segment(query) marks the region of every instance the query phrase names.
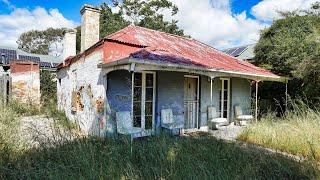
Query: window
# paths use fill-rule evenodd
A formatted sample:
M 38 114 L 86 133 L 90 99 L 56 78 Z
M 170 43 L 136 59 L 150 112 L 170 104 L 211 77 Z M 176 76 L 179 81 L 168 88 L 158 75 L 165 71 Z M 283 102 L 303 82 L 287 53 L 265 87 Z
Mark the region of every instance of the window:
M 149 130 L 153 129 L 154 113 L 155 81 L 155 73 L 143 72 L 141 73 L 134 73 L 133 76 L 133 123 L 134 127 L 140 127 L 143 129 Z

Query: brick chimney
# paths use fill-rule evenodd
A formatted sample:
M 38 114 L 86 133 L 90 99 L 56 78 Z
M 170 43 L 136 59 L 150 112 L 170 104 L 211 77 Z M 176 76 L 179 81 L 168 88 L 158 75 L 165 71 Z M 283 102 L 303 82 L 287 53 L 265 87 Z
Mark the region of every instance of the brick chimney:
M 85 51 L 87 49 L 99 41 L 99 25 L 100 15 L 100 11 L 98 8 L 94 8 L 93 6 L 85 4 L 82 8 L 80 12 L 81 14 L 81 19 L 82 23 L 81 28 L 81 52 Z
M 76 54 L 76 35 L 77 31 L 74 29 L 69 29 L 71 30 L 66 30 L 64 35 L 63 50 L 63 60 L 64 60 L 70 56 L 75 56 Z

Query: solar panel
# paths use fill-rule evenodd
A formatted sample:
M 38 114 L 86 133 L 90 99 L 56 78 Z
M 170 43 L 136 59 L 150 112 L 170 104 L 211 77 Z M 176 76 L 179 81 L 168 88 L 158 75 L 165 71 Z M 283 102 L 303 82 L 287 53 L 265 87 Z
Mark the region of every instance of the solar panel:
M 40 62 L 40 66 L 43 67 L 47 68 L 51 68 L 51 63 L 49 62 Z
M 60 63 L 52 63 L 54 68 L 57 68 L 59 64 Z
M 224 51 L 225 53 L 230 55 L 238 48 L 230 48 L 232 49 L 228 49 Z
M 19 55 L 19 60 L 23 60 L 32 61 L 38 63 L 40 63 L 40 57 L 30 56 L 23 55 Z
M 17 59 L 17 52 L 15 50 L 5 49 L 0 49 L 0 54 L 2 57 L 3 55 L 5 60 L 4 64 L 9 64 L 10 61 L 13 60 Z
M 235 57 L 240 55 L 246 48 L 247 47 L 240 47 L 238 48 L 233 52 L 229 55 L 235 56 Z

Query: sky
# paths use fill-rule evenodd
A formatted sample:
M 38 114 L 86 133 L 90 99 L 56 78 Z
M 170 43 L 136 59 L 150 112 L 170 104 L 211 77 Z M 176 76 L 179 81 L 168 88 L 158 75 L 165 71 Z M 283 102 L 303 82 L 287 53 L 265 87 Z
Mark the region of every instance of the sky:
M 169 0 L 178 6 L 179 10 L 178 14 L 173 17 L 168 13 L 164 12 L 167 20 L 175 19 L 179 21 L 178 26 L 185 31 L 185 34 L 219 49 L 223 49 L 241 45 L 250 44 L 257 42 L 259 38 L 260 31 L 270 26 L 273 20 L 280 18 L 279 11 L 289 11 L 307 9 L 318 0 Z M 21 33 L 34 29 L 39 30 L 43 30 L 50 27 L 57 28 L 73 28 L 80 25 L 80 15 L 79 11 L 83 4 L 87 4 L 98 5 L 105 2 L 110 4 L 110 0 L 0 0 L 0 45 L 15 47 L 17 46 L 16 41 Z

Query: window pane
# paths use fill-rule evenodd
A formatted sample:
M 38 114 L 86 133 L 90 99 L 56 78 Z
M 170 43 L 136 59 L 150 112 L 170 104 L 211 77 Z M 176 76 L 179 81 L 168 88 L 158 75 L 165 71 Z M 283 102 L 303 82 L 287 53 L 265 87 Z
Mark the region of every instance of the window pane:
M 226 91 L 224 91 L 224 100 L 227 100 L 228 96 L 228 92 Z
M 153 101 L 153 88 L 146 88 L 146 101 Z
M 223 118 L 227 118 L 227 111 L 224 111 L 223 114 Z
M 227 89 L 228 85 L 228 80 L 224 80 L 224 89 Z
M 141 102 L 134 102 L 134 104 L 133 111 L 134 115 L 141 115 Z
M 145 121 L 145 129 L 152 129 L 152 116 L 146 116 L 145 119 L 146 123 Z
M 146 74 L 146 86 L 149 87 L 153 87 L 153 74 Z
M 154 103 L 150 102 L 146 102 L 145 105 L 145 113 L 146 115 L 150 115 L 154 114 L 152 112 L 152 108 L 153 110 L 152 105 Z
M 135 73 L 134 76 L 134 85 L 137 86 L 142 86 L 142 74 L 140 73 Z
M 141 127 L 141 117 L 139 116 L 134 116 L 134 122 L 133 123 L 134 127 Z
M 142 89 L 141 87 L 135 87 L 134 90 L 134 101 L 141 101 L 141 97 Z

